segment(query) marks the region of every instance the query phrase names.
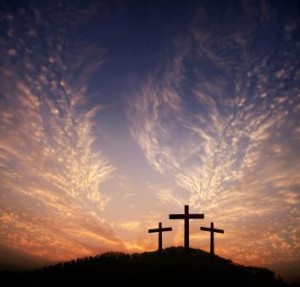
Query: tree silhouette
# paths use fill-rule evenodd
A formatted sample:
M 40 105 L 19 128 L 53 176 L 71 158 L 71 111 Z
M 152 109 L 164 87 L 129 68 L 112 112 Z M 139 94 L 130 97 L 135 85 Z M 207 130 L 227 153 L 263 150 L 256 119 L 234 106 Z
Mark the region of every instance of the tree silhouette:
M 264 268 L 248 267 L 236 264 L 229 260 L 216 256 L 210 256 L 210 254 L 201 250 L 191 249 L 189 253 L 182 247 L 172 247 L 162 250 L 163 257 L 156 252 L 150 252 L 131 254 L 127 254 L 120 252 L 111 252 L 93 257 L 81 258 L 67 262 L 29 272 L 0 272 L 0 281 L 2 287 L 11 286 L 81 286 L 151 286 L 166 283 L 171 286 L 184 286 L 198 284 L 205 286 L 230 286 L 235 287 L 239 286 L 250 287 L 279 287 L 290 286 L 281 280 L 277 279 L 274 272 Z

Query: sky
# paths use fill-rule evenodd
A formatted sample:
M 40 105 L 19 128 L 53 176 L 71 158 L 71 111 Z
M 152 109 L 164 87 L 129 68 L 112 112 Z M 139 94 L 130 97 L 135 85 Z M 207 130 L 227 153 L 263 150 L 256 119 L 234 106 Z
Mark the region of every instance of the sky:
M 192 213 L 205 213 L 205 219 L 190 221 L 190 246 L 209 251 L 209 234 L 200 230 L 200 226 L 210 226 L 211 222 L 226 233 L 215 235 L 215 253 L 240 264 L 269 267 L 288 280 L 300 280 L 297 270 L 300 264 L 300 62 L 300 1 L 145 1 L 92 0 L 84 1 L 33 1 L 3 0 L 0 6 L 0 266 L 30 267 L 113 251 L 133 253 L 157 249 L 157 234 L 148 234 L 148 229 L 157 227 L 159 222 L 174 230 L 163 234 L 163 246 L 183 246 L 183 221 L 167 219 L 170 213 L 183 213 L 186 204 Z

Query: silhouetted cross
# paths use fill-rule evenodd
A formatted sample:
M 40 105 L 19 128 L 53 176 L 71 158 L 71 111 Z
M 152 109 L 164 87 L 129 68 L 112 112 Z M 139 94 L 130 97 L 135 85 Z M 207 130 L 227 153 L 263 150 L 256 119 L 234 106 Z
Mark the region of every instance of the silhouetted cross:
M 162 232 L 168 231 L 172 231 L 172 228 L 170 227 L 162 228 L 162 224 L 163 223 L 159 222 L 159 227 L 155 229 L 150 229 L 149 228 L 148 233 L 154 233 L 158 232 L 158 251 L 161 255 L 162 249 Z
M 204 214 L 189 214 L 189 206 L 185 204 L 184 209 L 185 210 L 184 214 L 171 214 L 169 215 L 169 219 L 184 219 L 184 246 L 186 250 L 189 250 L 189 219 L 202 219 L 204 218 Z
M 213 255 L 214 255 L 214 233 L 220 233 L 224 234 L 224 230 L 219 229 L 215 229 L 214 227 L 214 223 L 212 222 L 211 221 L 211 226 L 210 228 L 206 227 L 201 227 L 200 230 L 209 231 L 210 233 L 210 254 Z

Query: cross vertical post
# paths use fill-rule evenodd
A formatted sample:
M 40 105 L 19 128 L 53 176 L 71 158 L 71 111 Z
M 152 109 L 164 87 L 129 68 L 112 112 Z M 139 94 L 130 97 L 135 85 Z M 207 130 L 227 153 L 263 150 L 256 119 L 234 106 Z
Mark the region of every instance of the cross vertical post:
M 189 207 L 190 206 L 186 205 L 184 207 L 184 214 L 169 214 L 169 219 L 183 219 L 184 221 L 184 247 L 187 252 L 189 249 L 189 220 L 192 219 L 202 219 L 204 218 L 204 214 L 190 214 L 189 211 Z
M 189 207 L 190 206 L 186 205 L 184 207 L 185 218 L 184 219 L 184 247 L 185 245 L 186 249 L 189 249 L 189 217 L 186 216 L 189 214 Z
M 214 232 L 212 231 L 214 228 L 214 224 L 215 223 L 211 222 L 211 226 L 210 239 L 210 254 L 212 255 L 216 254 L 214 252 Z
M 161 252 L 162 248 L 162 232 L 158 232 L 158 248 Z M 163 223 L 159 222 L 159 227 L 160 231 L 162 228 L 162 224 Z

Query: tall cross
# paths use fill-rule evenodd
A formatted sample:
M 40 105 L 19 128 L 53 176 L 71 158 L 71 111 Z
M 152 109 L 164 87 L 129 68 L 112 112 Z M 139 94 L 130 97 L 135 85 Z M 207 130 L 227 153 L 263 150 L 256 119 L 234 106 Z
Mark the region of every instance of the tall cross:
M 158 232 L 158 251 L 161 255 L 162 251 L 162 232 L 168 231 L 172 231 L 172 229 L 173 228 L 169 227 L 162 228 L 162 224 L 163 223 L 159 222 L 159 227 L 155 229 L 150 229 L 149 228 L 148 233 L 154 233 Z
M 214 224 L 215 223 L 211 222 L 211 226 L 210 228 L 206 227 L 201 227 L 200 230 L 209 231 L 210 233 L 210 255 L 214 255 L 214 233 L 220 233 L 224 234 L 224 230 L 220 229 L 216 229 L 214 228 Z
M 192 219 L 202 219 L 204 218 L 204 214 L 189 214 L 189 207 L 190 206 L 186 205 L 184 207 L 184 214 L 171 214 L 169 215 L 169 219 L 184 219 L 184 246 L 185 250 L 189 250 L 189 220 Z

